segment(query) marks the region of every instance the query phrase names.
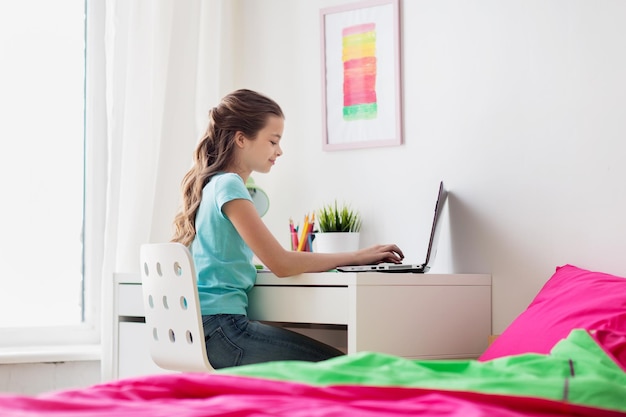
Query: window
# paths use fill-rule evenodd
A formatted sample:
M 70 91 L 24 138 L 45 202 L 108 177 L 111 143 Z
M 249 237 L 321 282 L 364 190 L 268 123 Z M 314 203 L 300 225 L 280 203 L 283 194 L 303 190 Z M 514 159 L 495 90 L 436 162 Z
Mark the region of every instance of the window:
M 2 230 L 0 237 L 0 331 L 40 327 L 70 328 L 85 325 L 85 286 L 83 270 L 83 244 L 85 164 L 85 0 L 67 0 L 60 2 L 45 0 L 0 1 L 0 92 L 0 173 L 0 191 L 3 195 L 0 210 Z M 0 343 L 7 343 L 6 337 L 0 337 Z

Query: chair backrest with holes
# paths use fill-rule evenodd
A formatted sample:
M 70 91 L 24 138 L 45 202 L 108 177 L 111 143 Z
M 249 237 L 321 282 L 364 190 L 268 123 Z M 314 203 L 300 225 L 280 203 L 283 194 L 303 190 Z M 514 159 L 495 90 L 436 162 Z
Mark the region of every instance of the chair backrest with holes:
M 196 274 L 191 255 L 187 247 L 179 243 L 142 244 L 140 251 L 142 285 L 146 322 L 150 337 L 150 352 L 153 360 L 159 367 L 170 370 L 188 372 L 213 370 L 207 356 L 196 282 Z

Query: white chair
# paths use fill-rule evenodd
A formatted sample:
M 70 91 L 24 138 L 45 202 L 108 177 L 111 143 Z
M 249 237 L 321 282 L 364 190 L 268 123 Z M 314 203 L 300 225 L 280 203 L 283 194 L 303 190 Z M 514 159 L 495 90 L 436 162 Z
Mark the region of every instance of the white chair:
M 153 361 L 163 369 L 186 372 L 205 372 L 213 370 L 207 356 L 196 282 L 196 273 L 191 255 L 187 247 L 179 243 L 141 244 L 140 253 L 142 284 L 146 324 L 150 334 L 150 351 Z

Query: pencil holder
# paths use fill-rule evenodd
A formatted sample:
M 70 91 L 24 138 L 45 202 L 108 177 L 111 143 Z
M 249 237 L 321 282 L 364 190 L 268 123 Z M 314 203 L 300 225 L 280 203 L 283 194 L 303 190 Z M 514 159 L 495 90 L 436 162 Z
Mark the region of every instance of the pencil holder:
M 300 243 L 303 237 L 301 233 L 295 232 L 291 232 L 291 251 L 298 251 L 313 252 L 312 243 L 315 237 L 315 233 L 307 233 L 304 239 L 304 243 Z

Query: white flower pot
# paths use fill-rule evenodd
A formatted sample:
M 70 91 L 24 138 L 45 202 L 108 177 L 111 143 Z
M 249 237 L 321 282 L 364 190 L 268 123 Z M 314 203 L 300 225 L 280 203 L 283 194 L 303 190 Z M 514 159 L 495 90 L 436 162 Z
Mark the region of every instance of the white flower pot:
M 321 233 L 316 233 L 314 241 L 314 252 L 327 253 L 349 252 L 359 250 L 359 237 L 361 235 L 357 232 L 319 232 Z

